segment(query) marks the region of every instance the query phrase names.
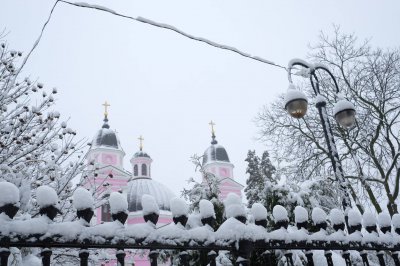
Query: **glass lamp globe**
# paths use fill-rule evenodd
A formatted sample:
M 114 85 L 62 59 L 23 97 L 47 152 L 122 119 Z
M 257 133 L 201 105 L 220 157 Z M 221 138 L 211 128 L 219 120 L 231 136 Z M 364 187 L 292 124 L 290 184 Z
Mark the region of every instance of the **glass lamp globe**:
M 285 97 L 285 108 L 290 116 L 291 116 L 298 119 L 304 117 L 307 112 L 308 106 L 308 102 L 306 97 L 304 93 L 296 89 L 293 84 L 290 84 Z
M 352 103 L 345 99 L 341 99 L 335 104 L 333 112 L 335 118 L 339 125 L 346 128 L 350 128 L 354 126 L 355 122 L 355 117 L 356 113 L 354 105 Z

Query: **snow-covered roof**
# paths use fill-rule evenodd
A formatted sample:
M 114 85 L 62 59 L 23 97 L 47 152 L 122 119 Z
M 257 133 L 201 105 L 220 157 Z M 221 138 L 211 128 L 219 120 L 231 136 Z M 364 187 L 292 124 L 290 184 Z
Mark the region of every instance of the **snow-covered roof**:
M 229 159 L 227 152 L 223 146 L 216 143 L 216 140 L 215 143 L 208 147 L 203 156 L 203 165 L 213 162 L 230 162 Z
M 92 149 L 94 148 L 101 147 L 105 147 L 117 149 L 122 150 L 119 139 L 115 131 L 109 128 L 101 128 L 96 134 L 92 142 Z
M 128 184 L 128 211 L 133 212 L 139 211 L 143 209 L 142 202 L 142 196 L 146 194 L 150 195 L 154 197 L 158 205 L 160 210 L 170 211 L 170 200 L 175 197 L 174 193 L 166 186 L 150 178 L 136 178 L 131 180 Z

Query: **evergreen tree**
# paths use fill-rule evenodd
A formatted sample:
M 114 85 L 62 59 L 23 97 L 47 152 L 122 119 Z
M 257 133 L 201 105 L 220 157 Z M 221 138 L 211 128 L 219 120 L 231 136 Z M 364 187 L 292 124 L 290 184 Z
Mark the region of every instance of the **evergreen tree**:
M 264 179 L 261 173 L 260 168 L 260 159 L 256 154 L 254 150 L 253 151 L 249 150 L 247 156 L 245 160 L 248 164 L 246 171 L 246 173 L 250 175 L 246 181 L 246 187 L 244 191 L 248 201 L 248 206 L 250 207 L 256 202 L 260 202 L 262 198 L 262 193 L 264 189 L 265 184 Z

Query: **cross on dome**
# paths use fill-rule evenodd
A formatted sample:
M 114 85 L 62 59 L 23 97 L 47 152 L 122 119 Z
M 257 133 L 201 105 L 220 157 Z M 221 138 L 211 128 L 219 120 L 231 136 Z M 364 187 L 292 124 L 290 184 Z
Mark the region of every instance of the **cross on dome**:
M 109 116 L 108 115 L 108 107 L 111 105 L 106 101 L 101 105 L 103 105 L 105 109 L 104 114 L 105 117 Z
M 214 127 L 216 124 L 211 120 L 209 123 L 210 127 L 211 125 L 212 140 L 211 144 L 217 144 L 217 142 L 215 138 L 216 138 L 215 134 L 215 130 Z
M 140 142 L 139 147 L 141 152 L 143 149 L 143 143 L 144 137 L 143 139 L 142 134 L 138 139 Z

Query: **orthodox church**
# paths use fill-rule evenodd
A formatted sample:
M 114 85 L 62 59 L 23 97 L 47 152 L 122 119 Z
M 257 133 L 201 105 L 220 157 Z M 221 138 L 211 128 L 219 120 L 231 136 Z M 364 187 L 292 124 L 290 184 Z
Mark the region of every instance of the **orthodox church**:
M 157 227 L 172 222 L 172 216 L 170 210 L 170 200 L 176 196 L 169 188 L 152 177 L 151 170 L 153 161 L 149 154 L 143 150 L 143 137 L 139 138 L 140 142 L 139 149 L 130 159 L 130 170 L 124 168 L 124 160 L 125 154 L 116 131 L 112 129 L 109 124 L 107 108 L 110 105 L 105 101 L 104 121 L 102 127 L 98 130 L 93 139 L 87 156 L 88 166 L 86 173 L 86 187 L 90 186 L 95 191 L 99 197 L 104 199 L 102 205 L 95 210 L 96 222 L 98 224 L 112 220 L 107 199 L 111 192 L 118 191 L 127 195 L 129 215 L 127 220 L 127 224 L 145 223 L 142 214 L 142 206 L 141 199 L 144 194 L 152 195 L 155 199 L 159 206 L 160 214 Z M 228 154 L 223 146 L 219 145 L 216 139 L 214 129 L 214 123 L 211 121 L 212 133 L 212 139 L 211 144 L 205 151 L 203 157 L 203 166 L 206 171 L 213 174 L 220 179 L 220 199 L 223 200 L 229 192 L 237 193 L 240 197 L 243 186 L 235 181 L 233 175 L 233 170 L 234 166 L 229 159 Z M 134 257 L 135 265 L 150 265 L 146 258 L 140 258 Z M 185 178 L 186 177 L 182 177 L 182 182 Z

